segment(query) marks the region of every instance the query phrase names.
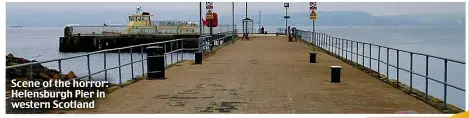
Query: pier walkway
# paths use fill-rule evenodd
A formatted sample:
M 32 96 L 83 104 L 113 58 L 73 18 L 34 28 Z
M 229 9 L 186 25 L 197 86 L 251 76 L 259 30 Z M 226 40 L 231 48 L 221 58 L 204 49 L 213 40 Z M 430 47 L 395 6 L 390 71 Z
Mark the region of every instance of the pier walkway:
M 186 61 L 166 70 L 166 80 L 142 80 L 109 94 L 103 99 L 96 100 L 96 109 L 75 109 L 66 113 L 189 113 L 392 113 L 411 110 L 421 113 L 441 113 L 440 111 L 425 103 L 355 68 L 333 57 L 321 52 L 317 54 L 318 63 L 309 64 L 309 53 L 312 48 L 299 42 L 288 42 L 284 36 L 253 37 L 248 41 L 239 40 L 217 51 L 212 56 L 205 58 L 202 65 L 195 65 L 190 61 Z M 330 84 L 330 68 L 331 64 L 343 66 L 340 84 Z

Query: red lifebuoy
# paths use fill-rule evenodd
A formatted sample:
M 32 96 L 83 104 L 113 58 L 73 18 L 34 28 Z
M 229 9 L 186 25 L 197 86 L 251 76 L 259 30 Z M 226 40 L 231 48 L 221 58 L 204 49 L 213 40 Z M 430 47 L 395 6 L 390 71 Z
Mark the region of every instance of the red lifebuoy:
M 218 17 L 217 13 L 213 13 L 214 19 L 213 17 L 212 23 L 212 27 L 217 27 L 218 25 Z

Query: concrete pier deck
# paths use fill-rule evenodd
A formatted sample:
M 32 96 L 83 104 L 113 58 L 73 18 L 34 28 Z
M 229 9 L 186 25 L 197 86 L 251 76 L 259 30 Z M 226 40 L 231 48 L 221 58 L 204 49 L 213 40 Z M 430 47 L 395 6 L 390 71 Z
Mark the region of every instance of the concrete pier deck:
M 205 59 L 202 65 L 194 65 L 189 60 L 166 70 L 167 80 L 142 80 L 107 95 L 105 99 L 96 100 L 96 109 L 76 109 L 66 113 L 386 113 L 390 114 L 400 111 L 412 110 L 421 113 L 442 113 L 429 105 L 359 70 L 333 57 L 321 52 L 317 54 L 317 64 L 309 64 L 309 53 L 312 48 L 299 42 L 288 42 L 284 36 L 267 36 L 265 37 L 252 38 L 248 41 L 239 40 L 219 50 L 213 55 Z M 339 65 L 343 67 L 340 84 L 330 84 L 330 65 Z

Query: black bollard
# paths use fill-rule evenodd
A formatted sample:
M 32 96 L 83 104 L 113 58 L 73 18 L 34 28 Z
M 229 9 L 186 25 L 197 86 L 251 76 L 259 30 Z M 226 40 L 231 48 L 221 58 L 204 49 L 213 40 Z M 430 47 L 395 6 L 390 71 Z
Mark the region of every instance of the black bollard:
M 310 55 L 310 63 L 316 63 L 316 52 L 311 52 L 309 53 Z
M 201 51 L 197 51 L 195 54 L 195 64 L 202 64 L 202 57 L 203 59 L 202 52 Z
M 340 72 L 342 68 L 341 66 L 330 66 L 331 70 L 331 83 L 340 83 L 340 80 L 341 72 Z
M 151 46 L 146 48 L 147 50 L 147 79 L 165 79 L 165 64 L 164 55 L 164 51 L 163 47 L 159 46 Z

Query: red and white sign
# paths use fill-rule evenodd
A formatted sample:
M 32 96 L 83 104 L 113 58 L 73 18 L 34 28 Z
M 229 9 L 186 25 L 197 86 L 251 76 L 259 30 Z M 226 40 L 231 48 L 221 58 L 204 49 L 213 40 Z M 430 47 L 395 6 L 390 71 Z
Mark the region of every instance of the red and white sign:
M 315 2 L 310 2 L 310 10 L 317 10 L 317 3 Z
M 213 2 L 206 2 L 206 9 L 213 9 Z
M 310 2 L 310 6 L 316 6 L 318 4 L 315 2 Z

